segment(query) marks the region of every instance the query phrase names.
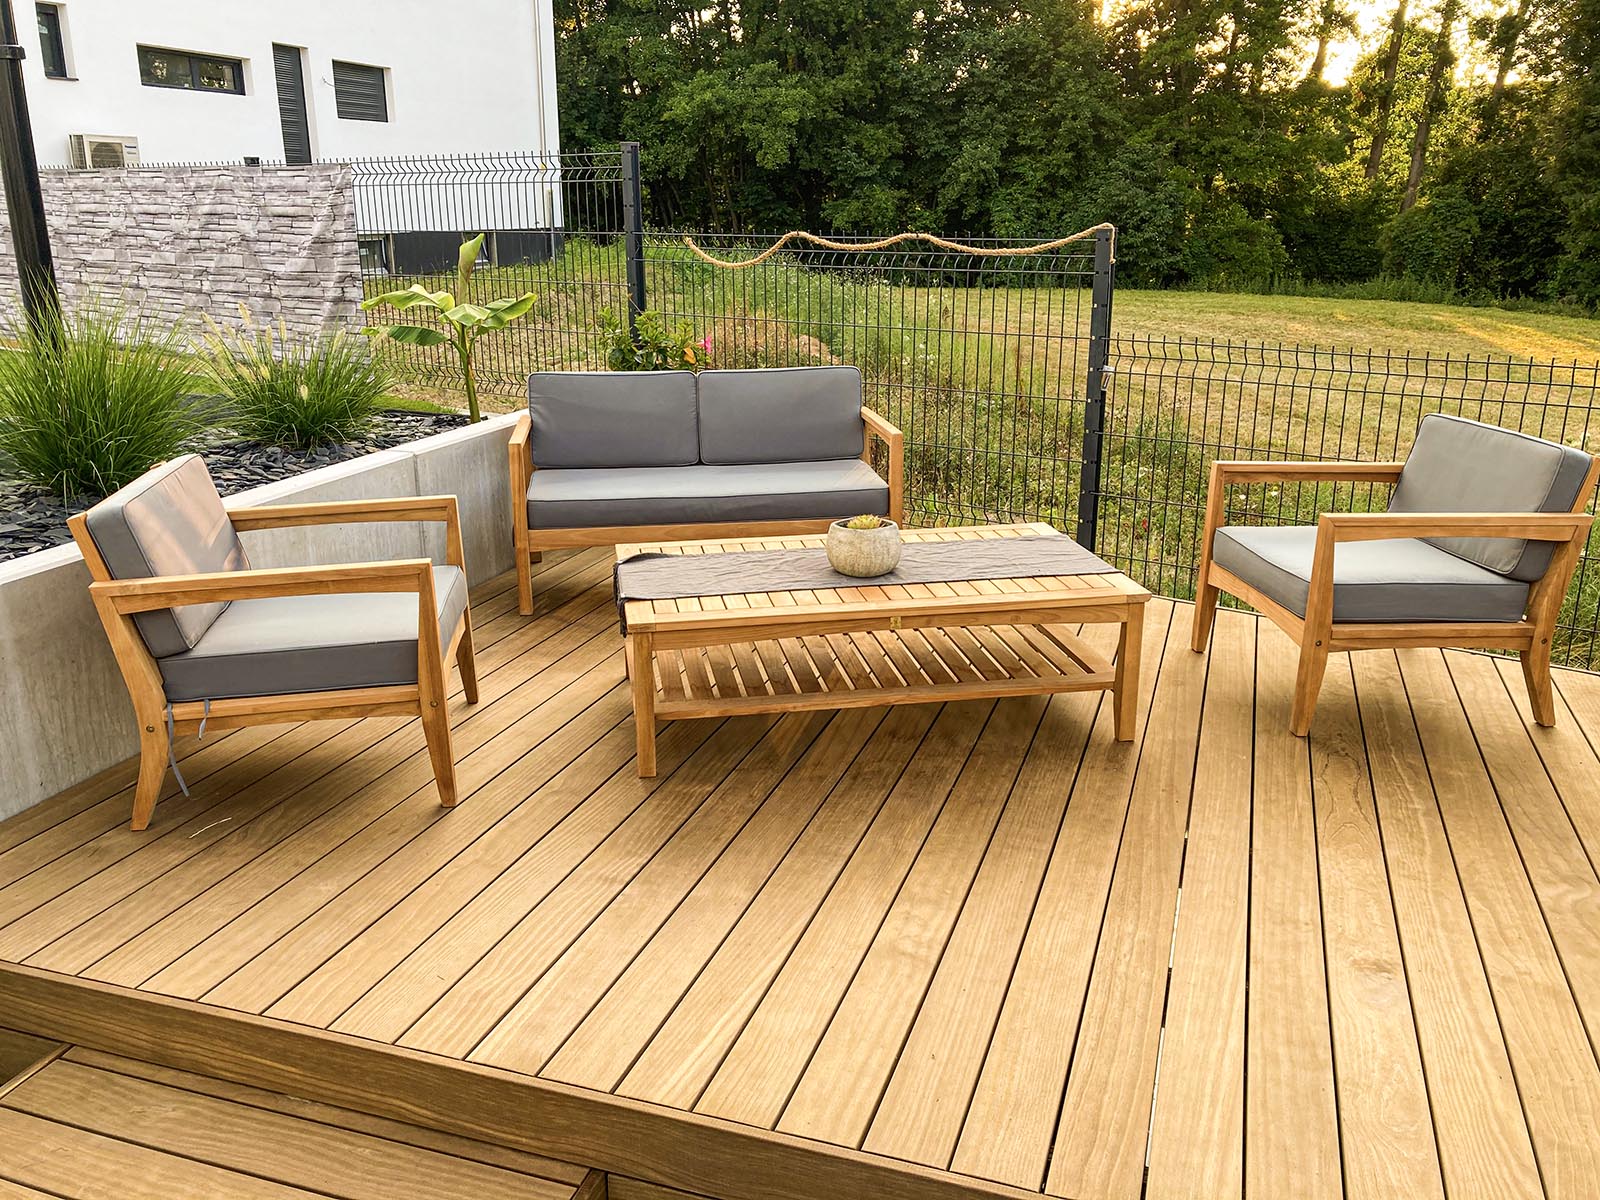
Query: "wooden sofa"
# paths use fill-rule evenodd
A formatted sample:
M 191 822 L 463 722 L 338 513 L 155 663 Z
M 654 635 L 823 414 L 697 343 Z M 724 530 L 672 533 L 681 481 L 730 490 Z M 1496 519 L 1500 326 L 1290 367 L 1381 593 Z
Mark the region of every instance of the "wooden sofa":
M 532 565 L 546 549 L 699 538 L 772 536 L 823 531 L 834 520 L 869 512 L 899 522 L 903 516 L 903 438 L 901 432 L 862 404 L 861 376 L 854 366 L 827 366 L 773 369 L 635 373 L 550 371 L 529 376 L 529 411 L 518 421 L 509 444 L 511 501 L 521 613 L 532 613 Z M 871 438 L 886 443 L 888 480 L 880 479 L 871 466 Z

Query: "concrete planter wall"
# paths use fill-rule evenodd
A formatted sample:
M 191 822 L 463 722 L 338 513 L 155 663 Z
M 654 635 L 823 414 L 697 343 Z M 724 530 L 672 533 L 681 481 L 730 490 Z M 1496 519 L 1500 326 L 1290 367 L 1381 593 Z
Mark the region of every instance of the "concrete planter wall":
M 75 546 L 65 545 L 0 564 L 0 798 L 0 819 L 18 812 L 137 753 L 133 710 L 87 592 L 88 573 Z M 515 416 L 506 416 L 335 465 L 230 497 L 228 507 L 400 496 L 455 494 L 459 499 L 469 577 L 475 585 L 508 571 L 514 564 L 509 506 L 506 496 L 507 444 Z M 377 524 L 267 531 L 244 535 L 253 565 L 264 567 L 422 557 L 443 561 L 443 535 L 425 525 Z

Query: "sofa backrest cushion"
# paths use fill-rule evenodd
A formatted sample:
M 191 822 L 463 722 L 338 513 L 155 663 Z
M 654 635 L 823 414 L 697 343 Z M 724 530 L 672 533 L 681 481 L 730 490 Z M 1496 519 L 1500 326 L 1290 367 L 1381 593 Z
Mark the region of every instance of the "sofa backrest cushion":
M 861 416 L 862 385 L 859 370 L 852 366 L 809 367 L 703 371 L 699 376 L 699 457 L 703 463 L 719 465 L 811 461 L 860 457 L 864 448 L 864 428 Z
M 528 376 L 531 460 L 537 468 L 618 468 L 695 465 L 698 461 L 697 416 L 695 374 L 685 371 L 655 372 L 539 372 Z
M 1574 507 L 1592 459 L 1583 451 L 1500 427 L 1445 414 L 1430 414 L 1423 419 L 1388 508 L 1390 512 L 1473 513 L 1568 512 Z M 1530 583 L 1545 574 L 1553 552 L 1553 544 L 1503 538 L 1443 538 L 1426 540 L 1452 554 L 1514 579 Z
M 119 580 L 244 570 L 249 568 L 249 561 L 204 461 L 192 453 L 158 466 L 87 511 L 86 525 L 111 577 Z M 192 649 L 228 605 L 225 601 L 135 614 L 135 624 L 150 653 L 158 659 Z

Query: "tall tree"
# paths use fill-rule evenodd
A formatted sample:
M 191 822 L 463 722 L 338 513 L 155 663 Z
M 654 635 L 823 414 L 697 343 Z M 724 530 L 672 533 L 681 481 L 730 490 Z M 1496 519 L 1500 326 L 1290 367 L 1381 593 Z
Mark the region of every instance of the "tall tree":
M 1414 134 L 1409 172 L 1400 207 L 1401 213 L 1410 210 L 1417 202 L 1425 170 L 1433 124 L 1443 109 L 1456 58 L 1453 46 L 1454 27 L 1461 8 L 1461 0 L 1444 0 L 1434 41 L 1423 105 Z
M 1407 0 L 1397 0 L 1390 26 L 1390 32 L 1384 54 L 1380 89 L 1377 94 L 1374 126 L 1364 173 L 1367 180 L 1375 180 L 1379 174 L 1393 110 L 1395 90 L 1406 29 Z
M 1328 52 L 1333 41 L 1340 36 L 1353 32 L 1356 27 L 1354 14 L 1345 0 L 1319 0 L 1314 13 L 1313 32 L 1315 40 L 1315 48 L 1312 60 L 1305 77 L 1307 82 L 1320 84 L 1324 82 L 1327 66 Z

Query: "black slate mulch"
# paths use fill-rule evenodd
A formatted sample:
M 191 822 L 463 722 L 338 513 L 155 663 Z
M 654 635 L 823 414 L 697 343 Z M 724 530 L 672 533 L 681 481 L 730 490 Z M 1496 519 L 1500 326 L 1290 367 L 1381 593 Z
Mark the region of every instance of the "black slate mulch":
M 377 451 L 391 448 L 468 423 L 464 415 L 397 412 L 382 412 L 369 434 L 357 440 L 304 454 L 278 446 L 233 440 L 226 431 L 212 431 L 188 448 L 204 455 L 221 493 L 225 496 Z M 70 541 L 66 517 L 91 506 L 95 498 L 79 497 L 65 504 L 60 497 L 24 482 L 0 479 L 0 562 Z

